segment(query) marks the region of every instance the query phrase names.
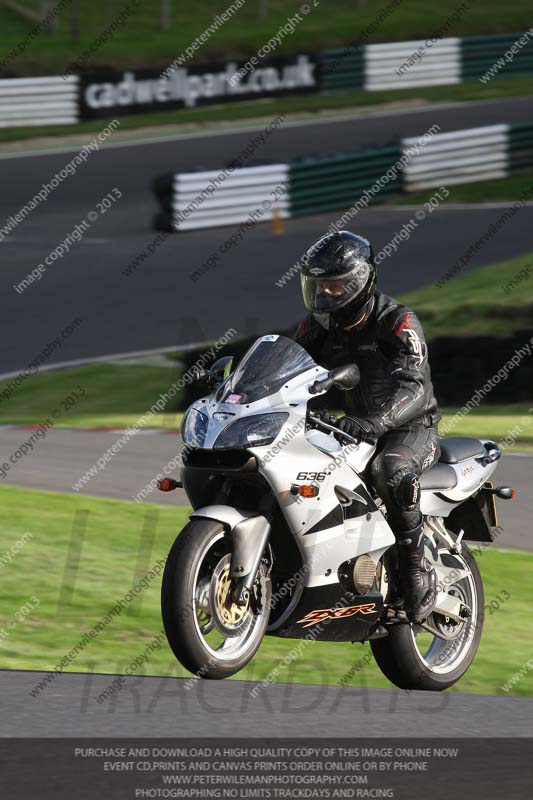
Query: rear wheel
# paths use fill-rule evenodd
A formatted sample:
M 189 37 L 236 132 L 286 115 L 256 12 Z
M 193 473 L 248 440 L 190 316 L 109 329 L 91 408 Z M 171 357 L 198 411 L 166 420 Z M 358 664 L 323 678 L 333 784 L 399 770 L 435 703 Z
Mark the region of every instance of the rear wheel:
M 229 596 L 230 583 L 229 572 L 232 544 L 231 536 L 226 534 L 222 525 L 216 521 L 201 519 L 192 519 L 175 541 L 168 556 L 162 582 L 162 614 L 165 631 L 172 651 L 183 666 L 198 676 L 213 679 L 225 678 L 241 670 L 254 656 L 261 643 L 269 617 L 271 597 L 271 583 L 265 567 L 261 566 L 248 603 L 244 607 L 232 603 Z
M 403 689 L 441 691 L 456 683 L 468 669 L 477 651 L 481 636 L 483 624 L 484 595 L 482 581 L 476 561 L 466 545 L 462 544 L 462 554 L 451 553 L 446 550 L 439 554 L 439 558 L 445 558 L 447 566 L 455 568 L 460 575 L 459 579 L 446 585 L 445 592 L 459 598 L 462 604 L 470 609 L 471 615 L 463 621 L 457 622 L 436 613 L 431 614 L 427 621 L 438 636 L 415 624 L 397 624 L 390 627 L 388 636 L 370 642 L 373 654 L 381 670 L 392 683 Z

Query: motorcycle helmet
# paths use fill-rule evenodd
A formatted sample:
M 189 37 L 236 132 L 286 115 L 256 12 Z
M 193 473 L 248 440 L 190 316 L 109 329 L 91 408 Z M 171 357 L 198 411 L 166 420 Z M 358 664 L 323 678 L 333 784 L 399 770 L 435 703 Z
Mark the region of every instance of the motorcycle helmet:
M 368 318 L 373 306 L 377 272 L 372 246 L 368 240 L 361 236 L 343 230 L 338 232 L 324 235 L 309 248 L 302 259 L 300 272 L 303 298 L 305 306 L 325 327 L 329 327 L 332 318 L 340 327 L 351 328 L 364 324 Z

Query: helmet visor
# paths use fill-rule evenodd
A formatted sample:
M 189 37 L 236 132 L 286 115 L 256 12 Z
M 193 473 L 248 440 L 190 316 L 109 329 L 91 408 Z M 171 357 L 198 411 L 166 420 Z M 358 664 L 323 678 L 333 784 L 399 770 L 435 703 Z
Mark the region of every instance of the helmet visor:
M 330 313 L 341 308 L 363 294 L 370 277 L 370 266 L 366 260 L 362 259 L 356 263 L 351 271 L 341 276 L 313 276 L 301 270 L 301 276 L 302 290 L 304 302 L 307 309 L 314 313 Z

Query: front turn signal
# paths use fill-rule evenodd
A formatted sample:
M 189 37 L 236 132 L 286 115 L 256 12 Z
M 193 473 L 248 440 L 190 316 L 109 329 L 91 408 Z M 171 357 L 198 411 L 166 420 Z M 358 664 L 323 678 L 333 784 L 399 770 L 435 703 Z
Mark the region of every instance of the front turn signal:
M 318 496 L 319 492 L 319 487 L 315 485 L 303 485 L 293 484 L 291 487 L 291 494 L 300 496 L 306 498 L 313 498 Z

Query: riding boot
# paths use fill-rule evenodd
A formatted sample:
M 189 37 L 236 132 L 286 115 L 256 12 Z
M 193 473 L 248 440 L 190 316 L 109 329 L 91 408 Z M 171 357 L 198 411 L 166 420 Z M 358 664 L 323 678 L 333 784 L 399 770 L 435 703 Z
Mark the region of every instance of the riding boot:
M 397 549 L 399 561 L 399 570 L 400 586 L 404 599 L 404 607 L 410 622 L 420 622 L 427 618 L 435 606 L 437 595 L 435 570 L 431 568 L 424 556 L 424 544 L 423 525 L 422 523 L 414 529 L 397 533 Z

